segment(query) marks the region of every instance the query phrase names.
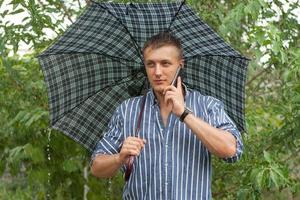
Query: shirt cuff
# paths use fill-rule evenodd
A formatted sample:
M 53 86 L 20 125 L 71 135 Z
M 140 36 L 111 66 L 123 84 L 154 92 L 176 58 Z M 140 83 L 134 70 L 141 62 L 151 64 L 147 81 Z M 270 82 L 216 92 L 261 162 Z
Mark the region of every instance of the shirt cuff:
M 243 146 L 242 142 L 240 138 L 240 134 L 239 131 L 235 130 L 225 130 L 227 131 L 233 135 L 236 140 L 236 152 L 233 156 L 225 158 L 223 158 L 223 160 L 229 163 L 233 163 L 239 160 L 240 160 L 240 159 L 242 155 L 243 150 Z

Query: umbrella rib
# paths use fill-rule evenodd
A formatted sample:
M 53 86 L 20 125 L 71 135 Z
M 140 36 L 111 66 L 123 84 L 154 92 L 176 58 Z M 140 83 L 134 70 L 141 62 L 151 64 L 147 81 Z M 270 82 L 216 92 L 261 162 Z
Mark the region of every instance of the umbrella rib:
M 74 109 L 83 104 L 90 98 L 101 90 L 108 88 L 112 85 L 116 86 L 119 85 L 124 84 L 122 83 L 127 83 L 129 81 L 133 80 L 133 78 L 129 79 L 131 77 L 137 77 L 140 72 L 139 71 L 134 74 L 129 75 L 123 78 L 118 81 L 116 81 L 112 83 L 109 84 L 111 85 L 107 85 L 98 90 L 94 93 L 86 97 L 84 101 L 83 101 L 66 112 L 61 114 L 61 117 L 60 117 L 50 124 L 52 124 L 52 126 L 55 126 L 56 123 L 66 115 L 74 110 Z M 142 74 L 144 74 L 143 72 Z M 145 85 L 145 82 L 144 83 Z M 144 85 L 143 86 L 144 88 Z
M 96 53 L 84 52 L 64 52 L 62 53 L 58 52 L 54 52 L 56 53 L 51 53 L 41 54 L 36 57 L 38 58 L 50 55 L 61 55 L 65 54 L 65 55 L 67 54 L 74 55 L 74 53 L 88 55 L 95 54 L 99 55 L 103 55 L 107 57 L 109 57 L 113 60 L 117 60 L 123 64 L 124 64 L 126 63 L 122 63 L 121 59 L 122 60 L 126 60 L 124 61 L 132 62 L 136 63 L 141 64 L 141 63 L 134 60 L 130 60 L 128 59 L 115 56 L 114 56 L 107 54 L 100 53 L 94 52 Z
M 183 0 L 180 5 L 177 11 L 172 19 L 170 24 L 169 25 L 168 29 L 167 29 L 169 33 L 171 28 L 171 27 L 173 23 L 178 15 L 182 7 L 186 2 L 186 0 Z
M 230 55 L 214 54 L 207 54 L 205 55 L 195 55 L 188 57 L 183 58 L 186 60 L 186 61 L 197 57 L 213 56 L 228 57 L 240 58 L 248 61 L 250 61 L 252 60 L 248 58 L 241 55 Z
M 121 22 L 119 18 L 114 15 L 111 11 L 101 4 L 92 0 L 91 1 L 100 7 L 108 11 L 108 13 L 114 17 L 123 27 L 129 35 L 133 43 L 136 50 L 139 55 L 139 57 L 143 64 L 143 59 L 142 55 L 140 51 L 140 47 L 139 46 L 132 35 L 131 34 L 127 27 Z

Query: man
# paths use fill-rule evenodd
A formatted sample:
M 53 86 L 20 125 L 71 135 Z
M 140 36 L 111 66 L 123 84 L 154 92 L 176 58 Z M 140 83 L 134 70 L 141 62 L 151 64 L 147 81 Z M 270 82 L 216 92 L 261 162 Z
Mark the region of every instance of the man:
M 222 102 L 210 96 L 203 96 L 199 92 L 187 88 L 182 82 L 181 77 L 178 77 L 176 87 L 171 84 L 178 67 L 183 67 L 184 63 L 182 48 L 179 40 L 167 32 L 163 32 L 151 37 L 145 44 L 143 50 L 144 62 L 147 75 L 151 88 L 146 95 L 146 99 L 139 137 L 133 137 L 138 119 L 142 97 L 131 98 L 122 103 L 116 110 L 109 124 L 109 128 L 93 153 L 91 170 L 92 174 L 98 177 L 113 177 L 120 168 L 124 173 L 129 156 L 135 156 L 133 170 L 129 180 L 124 186 L 123 199 L 147 199 L 151 200 L 160 199 L 166 200 L 171 199 L 211 199 L 211 153 L 229 162 L 234 162 L 240 158 L 243 146 L 240 134 L 236 127 L 225 112 Z

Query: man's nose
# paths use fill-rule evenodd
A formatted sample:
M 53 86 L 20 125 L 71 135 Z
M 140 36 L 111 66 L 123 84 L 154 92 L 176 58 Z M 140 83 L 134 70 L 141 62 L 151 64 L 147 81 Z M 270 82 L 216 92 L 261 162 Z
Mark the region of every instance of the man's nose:
M 162 73 L 161 66 L 157 65 L 155 67 L 155 74 L 156 76 L 160 76 Z

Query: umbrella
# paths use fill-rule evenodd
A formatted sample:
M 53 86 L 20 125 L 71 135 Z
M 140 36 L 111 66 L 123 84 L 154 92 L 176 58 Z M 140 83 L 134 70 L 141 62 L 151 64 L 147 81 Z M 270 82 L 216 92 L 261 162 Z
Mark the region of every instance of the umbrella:
M 54 44 L 39 55 L 39 60 L 44 75 L 49 97 L 50 123 L 52 128 L 59 130 L 81 144 L 91 152 L 105 129 L 115 108 L 124 100 L 133 96 L 141 95 L 145 87 L 146 74 L 145 75 L 141 49 L 144 43 L 149 37 L 162 31 L 169 31 L 181 40 L 184 51 L 185 67 L 185 84 L 190 88 L 196 89 L 205 95 L 211 95 L 223 101 L 226 110 L 241 132 L 245 132 L 244 109 L 244 89 L 248 60 L 232 48 L 205 23 L 198 17 L 190 7 L 184 2 L 160 3 L 132 3 L 128 4 L 116 3 L 104 3 L 92 2 L 83 13 Z

